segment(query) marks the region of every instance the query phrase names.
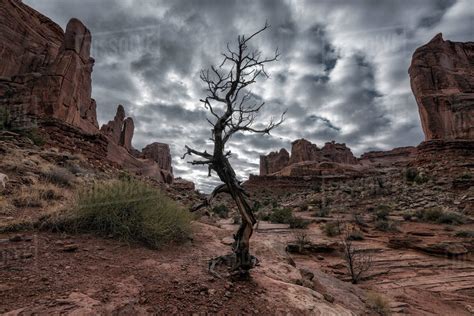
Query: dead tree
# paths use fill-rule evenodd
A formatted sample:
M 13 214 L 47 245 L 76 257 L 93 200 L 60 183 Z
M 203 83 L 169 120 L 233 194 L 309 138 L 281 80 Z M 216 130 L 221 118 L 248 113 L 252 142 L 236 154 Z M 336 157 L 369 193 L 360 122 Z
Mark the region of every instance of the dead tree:
M 373 260 L 372 256 L 369 252 L 358 249 L 353 245 L 353 241 L 350 236 L 350 232 L 347 226 L 346 228 L 341 241 L 343 248 L 344 255 L 344 259 L 346 263 L 346 267 L 350 276 L 352 284 L 357 284 L 373 266 Z
M 237 47 L 233 48 L 227 43 L 227 51 L 223 53 L 223 60 L 220 65 L 201 72 L 200 78 L 207 86 L 207 96 L 200 100 L 212 118 L 207 120 L 212 127 L 212 140 L 214 147 L 212 154 L 205 151 L 199 151 L 186 146 L 186 153 L 182 156 L 193 155 L 200 157 L 201 159 L 188 162 L 194 165 L 207 165 L 210 177 L 212 171 L 216 172 L 223 184 L 218 186 L 214 190 L 201 204 L 192 207 L 192 211 L 208 206 L 216 195 L 224 192 L 229 194 L 235 202 L 239 211 L 242 221 L 237 233 L 234 235 L 233 254 L 216 258 L 210 261 L 210 271 L 213 272 L 215 265 L 226 261 L 231 267 L 232 274 L 248 275 L 249 270 L 256 264 L 256 258 L 250 255 L 249 243 L 256 220 L 251 207 L 247 199 L 248 195 L 238 180 L 229 160 L 231 152 L 226 150 L 226 144 L 235 133 L 242 132 L 269 134 L 271 130 L 280 125 L 284 119 L 284 112 L 278 121 L 271 120 L 266 124 L 257 126 L 256 121 L 259 112 L 265 103 L 254 103 L 249 87 L 261 77 L 268 77 L 265 68 L 266 64 L 277 60 L 279 56 L 278 49 L 270 58 L 263 58 L 260 50 L 251 50 L 248 45 L 251 40 L 270 27 L 266 22 L 265 26 L 249 36 L 242 35 L 237 37 Z

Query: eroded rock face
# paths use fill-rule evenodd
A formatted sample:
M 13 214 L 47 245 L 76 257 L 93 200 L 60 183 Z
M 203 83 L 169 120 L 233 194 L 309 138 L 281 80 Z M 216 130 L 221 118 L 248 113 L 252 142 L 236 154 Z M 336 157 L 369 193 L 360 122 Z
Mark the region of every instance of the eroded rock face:
M 166 170 L 172 173 L 170 148 L 168 144 L 155 142 L 148 145 L 142 149 L 141 156 L 143 158 L 152 160 L 158 163 L 161 169 Z
M 333 162 L 345 164 L 357 164 L 357 160 L 350 149 L 344 143 L 340 144 L 341 143 L 335 143 L 335 141 L 327 142 L 323 148 L 321 149 L 322 155 L 330 161 Z
M 260 156 L 260 176 L 270 175 L 289 176 L 311 176 L 324 174 L 326 170 L 333 171 L 339 168 L 328 167 L 328 165 L 322 163 L 351 164 L 357 164 L 358 162 L 348 147 L 344 144 L 336 143 L 335 141 L 327 142 L 323 148 L 319 149 L 316 145 L 305 139 L 300 139 L 292 142 L 291 157 L 285 149 L 282 149 L 278 152 L 273 152 L 265 156 Z
M 359 160 L 360 164 L 367 165 L 373 164 L 378 165 L 388 165 L 404 163 L 411 161 L 416 158 L 417 148 L 412 146 L 408 146 L 406 147 L 400 147 L 387 151 L 373 151 L 362 154 Z
M 289 162 L 290 156 L 286 149 L 282 148 L 279 152 L 272 152 L 267 155 L 260 155 L 260 175 L 264 175 L 271 174 L 280 170 L 287 166 Z
M 425 140 L 442 139 L 446 140 L 459 139 L 474 139 L 474 42 L 461 43 L 442 40 L 442 34 L 438 34 L 428 43 L 415 51 L 409 71 L 411 82 L 411 87 L 417 101 L 423 129 L 425 136 Z
M 124 107 L 119 105 L 114 119 L 106 124 L 99 130 L 96 113 L 96 102 L 91 97 L 91 74 L 95 60 L 90 56 L 91 40 L 91 33 L 80 20 L 73 18 L 68 22 L 65 32 L 53 21 L 18 0 L 1 0 L 0 6 L 0 108 L 7 109 L 11 127 L 24 128 L 38 127 L 47 138 L 47 146 L 54 146 L 66 151 L 83 153 L 89 160 L 111 165 L 168 183 L 172 183 L 173 179 L 169 149 L 167 145 L 161 144 L 158 154 L 153 156 L 147 151 L 144 155 L 132 147 L 132 141 L 134 130 L 133 118 L 126 118 Z
M 291 157 L 289 163 L 290 164 L 306 161 L 320 161 L 322 157 L 321 152 L 317 145 L 312 143 L 305 139 L 300 139 L 292 142 Z
M 91 97 L 91 74 L 94 62 L 90 55 L 91 36 L 89 31 L 78 19 L 71 19 L 68 24 L 65 33 L 52 21 L 20 2 L 11 0 L 2 1 L 0 13 L 0 58 L 2 62 L 0 69 L 0 90 L 1 104 L 9 108 L 11 112 L 40 117 L 55 118 L 77 127 L 88 133 L 97 133 L 98 125 L 96 115 L 96 103 Z M 19 120 L 18 125 L 25 123 Z

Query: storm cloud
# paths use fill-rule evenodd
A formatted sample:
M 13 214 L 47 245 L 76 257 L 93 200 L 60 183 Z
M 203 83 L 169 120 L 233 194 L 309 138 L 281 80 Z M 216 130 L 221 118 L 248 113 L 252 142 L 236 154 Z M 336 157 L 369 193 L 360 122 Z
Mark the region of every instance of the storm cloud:
M 254 96 L 266 102 L 266 108 L 261 112 L 260 119 L 265 122 L 287 110 L 286 121 L 270 135 L 235 134 L 229 144 L 233 163 L 239 176 L 244 179 L 251 173 L 258 173 L 258 156 L 285 147 L 289 150 L 292 140 L 304 137 L 320 145 L 331 140 L 346 143 L 358 155 L 365 151 L 417 144 L 423 139 L 416 103 L 411 92 L 407 72 L 413 51 L 442 31 L 445 39 L 456 41 L 471 41 L 473 33 L 472 4 L 469 0 L 441 0 L 389 1 L 367 0 L 354 1 L 236 0 L 101 0 L 64 1 L 58 0 L 23 0 L 29 5 L 51 18 L 64 28 L 71 17 L 80 18 L 93 33 L 92 53 L 96 61 L 93 73 L 93 97 L 97 100 L 99 122 L 103 123 L 112 118 L 118 104 L 123 104 L 128 114 L 134 118 L 136 127 L 134 146 L 139 149 L 154 141 L 167 142 L 171 147 L 175 174 L 194 181 L 206 192 L 219 181 L 215 177 L 207 178 L 207 170 L 192 167 L 181 159 L 186 144 L 196 148 L 211 150 L 210 126 L 206 121 L 207 113 L 198 100 L 205 95 L 204 86 L 199 79 L 199 71 L 221 63 L 221 53 L 229 42 L 234 44 L 237 35 L 251 33 L 268 21 L 272 28 L 255 40 L 254 45 L 269 55 L 277 48 L 281 53 L 280 60 L 268 67 L 269 79 L 262 80 L 251 89 Z

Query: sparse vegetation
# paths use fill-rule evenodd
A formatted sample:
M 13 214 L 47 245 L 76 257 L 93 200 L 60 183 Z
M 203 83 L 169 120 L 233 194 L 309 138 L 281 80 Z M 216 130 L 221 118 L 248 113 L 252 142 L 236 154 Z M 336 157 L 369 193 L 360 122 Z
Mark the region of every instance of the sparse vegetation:
M 408 221 L 412 220 L 412 219 L 414 215 L 414 213 L 410 211 L 406 211 L 408 212 L 404 212 L 402 216 L 404 217 L 402 218 L 406 221 Z
M 43 177 L 49 182 L 58 185 L 58 186 L 69 187 L 73 184 L 75 178 L 74 176 L 68 169 L 56 166 L 53 166 L 43 172 Z
M 229 214 L 229 210 L 226 205 L 222 204 L 218 204 L 220 205 L 215 206 L 212 208 L 212 212 L 218 216 L 218 217 L 223 218 L 227 218 Z
M 327 207 L 322 207 L 314 213 L 314 216 L 317 217 L 329 217 L 330 211 L 331 210 Z
M 324 225 L 323 229 L 326 236 L 331 237 L 337 236 L 341 234 L 340 223 L 338 222 L 329 222 Z
M 414 214 L 420 221 L 431 222 L 435 223 L 442 224 L 458 225 L 466 223 L 466 217 L 461 214 L 453 212 L 444 211 L 439 208 L 429 208 L 431 209 L 419 210 Z
M 367 252 L 357 248 L 353 246 L 351 235 L 355 232 L 346 229 L 341 241 L 344 249 L 344 258 L 348 272 L 351 278 L 351 282 L 354 284 L 357 284 L 371 268 L 373 264 L 373 262 L 371 254 Z
M 369 306 L 373 311 L 379 315 L 384 316 L 392 315 L 391 314 L 389 303 L 383 296 L 377 293 L 371 292 L 370 291 L 367 295 L 367 302 Z
M 463 238 L 474 238 L 474 231 L 467 231 L 464 230 L 456 232 L 454 236 L 456 237 Z
M 309 222 L 303 219 L 294 216 L 290 208 L 276 208 L 269 214 L 268 219 L 270 221 L 274 223 L 286 224 L 290 224 L 290 228 L 306 228 L 309 224 Z
M 399 231 L 397 223 L 393 221 L 387 220 L 377 220 L 374 225 L 375 228 L 380 231 L 387 232 L 397 232 Z
M 375 218 L 378 220 L 387 220 L 388 216 L 390 215 L 391 207 L 387 205 L 383 204 L 379 205 L 375 208 Z
M 116 180 L 111 182 L 101 182 L 88 189 L 81 190 L 77 197 L 75 205 L 71 211 L 49 218 L 42 227 L 57 231 L 62 231 L 74 233 L 83 232 L 91 232 L 104 236 L 112 236 L 120 240 L 140 242 L 152 248 L 157 248 L 167 243 L 184 241 L 190 235 L 191 214 L 183 209 L 156 189 L 142 182 Z
M 415 168 L 407 168 L 405 171 L 405 178 L 407 182 L 414 182 L 416 177 L 418 174 L 418 170 Z
M 350 240 L 355 241 L 359 241 L 364 240 L 364 236 L 362 232 L 359 230 L 353 230 L 347 234 L 347 239 Z
M 301 253 L 303 250 L 304 246 L 310 243 L 309 237 L 308 236 L 306 232 L 304 232 L 300 231 L 300 232 L 295 233 L 295 238 L 296 242 L 299 247 L 299 252 Z

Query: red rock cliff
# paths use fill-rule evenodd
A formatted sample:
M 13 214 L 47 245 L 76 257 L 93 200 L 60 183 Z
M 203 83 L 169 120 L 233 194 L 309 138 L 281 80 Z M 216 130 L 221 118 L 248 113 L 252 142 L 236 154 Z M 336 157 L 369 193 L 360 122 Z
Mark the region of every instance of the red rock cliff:
M 445 140 L 460 139 L 474 139 L 474 42 L 459 43 L 443 40 L 442 34 L 438 34 L 427 44 L 418 48 L 414 53 L 409 71 L 412 89 L 418 105 L 423 130 L 425 134 L 425 140 L 441 139 Z

